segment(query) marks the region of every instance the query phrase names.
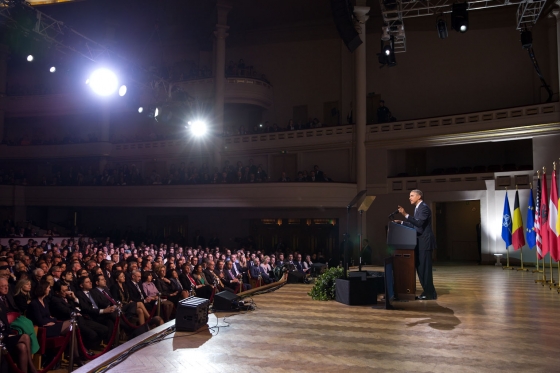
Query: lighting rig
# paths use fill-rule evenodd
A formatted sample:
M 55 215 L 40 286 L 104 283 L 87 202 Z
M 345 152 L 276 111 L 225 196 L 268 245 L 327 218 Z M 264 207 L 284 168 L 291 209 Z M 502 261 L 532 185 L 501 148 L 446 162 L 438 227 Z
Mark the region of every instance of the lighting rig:
M 113 71 L 103 66 L 106 62 L 114 66 L 121 66 L 121 70 L 125 76 L 124 80 L 132 83 L 137 90 L 149 91 L 154 101 L 160 103 L 150 108 L 140 106 L 137 112 L 145 114 L 159 121 L 166 121 L 170 119 L 169 113 L 163 118 L 162 114 L 171 112 L 171 108 L 177 112 L 186 112 L 193 99 L 188 94 L 153 72 L 127 59 L 113 50 L 91 39 L 68 26 L 63 22 L 55 19 L 33 7 L 24 0 L 0 0 L 0 23 L 27 36 L 33 35 L 37 36 L 63 54 L 77 54 L 101 67 L 92 72 L 86 82 L 96 94 L 103 96 L 110 96 L 118 92 L 119 97 L 125 96 L 130 90 Z M 33 54 L 27 55 L 27 61 L 31 63 L 35 60 Z M 52 73 L 56 72 L 56 66 L 51 66 L 49 70 Z
M 518 5 L 517 16 L 517 31 L 530 30 L 537 21 L 545 5 L 546 0 L 473 0 L 467 1 L 445 0 L 379 0 L 384 24 L 382 28 L 382 37 L 394 36 L 394 53 L 401 53 L 406 52 L 406 37 L 403 19 L 427 16 L 437 16 L 436 27 L 440 38 L 447 38 L 447 25 L 442 17 L 443 14 L 451 14 L 452 24 L 456 22 L 457 28 L 452 25 L 453 28 L 462 33 L 468 31 L 468 13 L 473 10 L 478 10 L 498 7 Z

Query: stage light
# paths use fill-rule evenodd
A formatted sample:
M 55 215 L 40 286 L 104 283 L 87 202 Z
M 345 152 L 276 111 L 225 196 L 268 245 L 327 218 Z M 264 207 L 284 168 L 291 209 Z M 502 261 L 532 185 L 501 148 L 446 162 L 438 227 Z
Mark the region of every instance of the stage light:
M 385 46 L 384 47 L 384 52 L 386 56 L 389 56 L 391 53 L 391 49 L 389 45 Z
M 385 41 L 389 41 L 390 39 L 389 31 L 389 27 L 388 26 L 384 26 L 383 28 L 382 26 L 382 33 L 381 40 Z
M 119 89 L 118 94 L 122 97 L 126 95 L 127 91 L 127 87 L 126 85 L 122 85 Z
M 379 67 L 383 67 L 386 65 L 389 67 L 397 66 L 394 49 L 394 37 L 392 34 L 388 43 L 387 44 L 385 40 L 381 40 L 381 51 L 377 54 L 378 58 L 378 62 L 382 65 Z
M 468 3 L 464 2 L 466 3 L 461 3 L 453 4 L 452 7 L 451 20 L 451 24 L 453 29 L 459 32 L 464 33 L 468 30 L 469 25 L 468 12 Z
M 48 70 L 52 73 L 56 72 L 56 67 L 53 66 Z
M 143 107 L 139 107 L 138 109 L 138 113 L 142 113 L 144 111 Z
M 34 60 L 34 56 L 32 55 L 28 55 L 27 57 L 27 61 L 30 62 L 32 62 Z
M 436 23 L 436 27 L 438 32 L 438 35 L 440 39 L 444 39 L 448 37 L 448 33 L 446 21 L 443 18 L 439 18 Z
M 113 94 L 117 90 L 118 84 L 118 79 L 116 75 L 111 71 L 107 69 L 102 68 L 94 71 L 90 76 L 89 81 L 91 87 L 93 91 L 99 95 L 103 96 L 107 96 Z
M 201 137 L 205 135 L 207 131 L 207 126 L 205 122 L 201 120 L 196 120 L 192 122 L 188 122 L 190 123 L 190 130 L 192 134 L 196 137 Z
M 159 110 L 156 106 L 154 113 L 154 117 L 156 120 L 159 115 Z

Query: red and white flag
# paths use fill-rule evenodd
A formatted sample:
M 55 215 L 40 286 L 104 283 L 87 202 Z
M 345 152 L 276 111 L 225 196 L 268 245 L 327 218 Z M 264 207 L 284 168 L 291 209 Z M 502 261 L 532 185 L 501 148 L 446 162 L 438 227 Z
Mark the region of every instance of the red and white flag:
M 543 172 L 541 187 L 542 191 L 541 196 L 541 202 L 539 208 L 540 238 L 541 236 L 541 257 L 543 257 L 549 253 L 549 234 L 548 211 L 548 201 L 547 188 L 546 173 Z
M 554 168 L 552 176 L 552 180 L 548 214 L 549 230 L 549 250 L 553 259 L 557 262 L 560 258 L 560 254 L 558 244 L 558 233 L 556 227 L 557 223 L 558 211 L 558 192 L 556 172 L 556 164 L 554 164 Z

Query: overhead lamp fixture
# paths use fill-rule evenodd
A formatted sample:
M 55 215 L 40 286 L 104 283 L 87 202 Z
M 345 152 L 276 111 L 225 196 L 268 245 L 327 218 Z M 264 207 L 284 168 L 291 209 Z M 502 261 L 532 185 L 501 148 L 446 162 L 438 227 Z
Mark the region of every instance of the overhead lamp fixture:
M 103 68 L 96 70 L 90 75 L 89 80 L 89 84 L 93 91 L 97 94 L 101 96 L 108 96 L 112 94 L 117 90 L 118 86 L 118 79 L 116 75 L 111 71 L 107 69 Z
M 468 3 L 457 3 L 452 5 L 451 22 L 452 28 L 458 32 L 464 33 L 468 31 L 469 26 L 468 11 Z
M 28 62 L 32 62 L 34 60 L 34 56 L 30 54 L 30 55 L 27 56 L 27 60 Z
M 122 97 L 126 95 L 127 91 L 127 87 L 126 85 L 122 85 L 119 89 L 118 94 Z
M 138 113 L 143 113 L 144 109 L 141 105 L 138 109 Z
M 52 73 L 55 73 L 56 72 L 56 68 L 57 67 L 54 66 L 50 67 L 49 71 Z
M 442 18 L 439 18 L 436 23 L 437 32 L 440 39 L 444 39 L 448 37 L 448 33 L 446 21 Z
M 384 67 L 386 64 L 389 68 L 397 65 L 396 61 L 394 47 L 394 37 L 392 34 L 388 42 L 381 40 L 381 50 L 378 56 L 378 62 L 382 65 L 379 67 Z
M 532 43 L 533 39 L 532 38 L 532 32 L 526 29 L 521 32 L 521 42 L 522 46 L 524 49 L 528 49 L 532 48 Z
M 404 24 L 400 23 L 402 24 L 396 26 L 396 33 L 395 37 L 398 39 L 404 39 L 405 37 L 405 33 Z

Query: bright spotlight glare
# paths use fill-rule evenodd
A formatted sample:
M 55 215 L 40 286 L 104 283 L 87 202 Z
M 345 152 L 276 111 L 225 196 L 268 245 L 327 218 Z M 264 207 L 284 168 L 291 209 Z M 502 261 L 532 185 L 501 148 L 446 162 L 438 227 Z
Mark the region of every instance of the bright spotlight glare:
M 390 55 L 391 52 L 390 49 L 386 49 L 385 52 L 385 53 L 387 56 Z
M 157 108 L 155 108 L 154 117 L 154 118 L 158 117 L 159 113 L 159 109 Z
M 467 30 L 467 26 L 465 25 L 461 25 L 460 27 L 460 31 L 462 32 L 466 32 Z
M 138 113 L 142 113 L 144 109 L 142 108 L 144 107 L 139 107 L 138 109 Z
M 118 84 L 118 80 L 116 75 L 111 71 L 107 69 L 98 69 L 93 72 L 90 76 L 90 85 L 93 91 L 99 95 L 103 96 L 107 96 L 113 94 L 117 90 Z
M 195 120 L 197 121 L 192 122 L 190 126 L 191 133 L 196 137 L 200 137 L 205 135 L 207 131 L 207 127 L 206 123 L 200 120 Z
M 126 85 L 122 85 L 119 89 L 119 96 L 124 97 L 122 96 L 126 95 L 127 91 L 127 87 Z
M 57 67 L 53 66 L 48 70 L 52 73 L 56 72 L 56 68 Z
M 30 62 L 32 62 L 34 60 L 34 56 L 32 55 L 28 55 L 27 57 L 27 61 Z

